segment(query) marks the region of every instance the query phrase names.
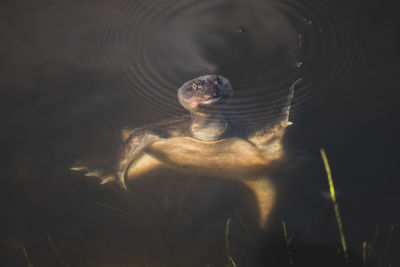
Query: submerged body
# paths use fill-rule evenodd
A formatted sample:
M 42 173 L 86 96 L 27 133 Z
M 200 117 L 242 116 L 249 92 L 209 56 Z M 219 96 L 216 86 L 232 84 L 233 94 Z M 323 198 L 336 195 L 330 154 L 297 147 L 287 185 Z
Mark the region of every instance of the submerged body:
M 93 170 L 85 175 L 100 177 L 103 183 L 118 181 L 126 189 L 127 180 L 138 177 L 151 170 L 161 167 L 168 167 L 188 173 L 194 173 L 240 180 L 254 192 L 257 201 L 260 218 L 260 226 L 264 228 L 275 201 L 275 190 L 273 185 L 265 175 L 268 169 L 283 157 L 282 140 L 287 126 L 291 124 L 288 120 L 291 103 L 296 82 L 291 86 L 287 102 L 279 119 L 273 123 L 268 124 L 263 128 L 252 131 L 239 122 L 235 122 L 224 115 L 221 107 L 232 94 L 231 84 L 226 78 L 216 75 L 206 75 L 187 82 L 178 90 L 178 99 L 182 106 L 190 112 L 190 116 L 185 116 L 137 129 L 123 131 L 124 143 L 115 173 L 108 175 Z M 72 168 L 79 171 L 82 167 Z

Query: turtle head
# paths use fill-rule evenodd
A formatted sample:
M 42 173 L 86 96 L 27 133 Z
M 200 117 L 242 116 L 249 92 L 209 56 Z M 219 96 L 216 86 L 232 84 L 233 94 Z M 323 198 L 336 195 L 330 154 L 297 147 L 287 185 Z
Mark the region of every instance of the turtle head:
M 191 112 L 196 112 L 207 113 L 216 108 L 220 107 L 225 101 L 231 97 L 233 93 L 232 88 L 230 81 L 226 78 L 218 75 L 205 75 L 194 79 L 187 82 L 180 87 L 178 91 L 178 98 L 180 103 L 183 107 Z

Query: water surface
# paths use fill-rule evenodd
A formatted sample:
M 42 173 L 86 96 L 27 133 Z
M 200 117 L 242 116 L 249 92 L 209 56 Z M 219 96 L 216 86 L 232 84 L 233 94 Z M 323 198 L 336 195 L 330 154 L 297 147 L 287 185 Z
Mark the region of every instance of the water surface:
M 335 266 L 343 261 L 335 218 L 327 194 L 329 189 L 319 152 L 320 146 L 326 149 L 331 165 L 351 262 L 362 266 L 362 242 L 367 242 L 367 262 L 373 266 L 397 266 L 399 211 L 396 128 L 398 59 L 395 8 L 357 1 L 133 1 L 21 1 L 2 1 L 0 25 L 2 40 L 0 77 L 2 129 L 2 160 L 1 199 L 3 213 L 1 253 L 5 266 L 170 266 L 228 266 L 225 235 L 226 221 L 230 217 L 230 253 L 238 266 L 291 266 L 282 228 L 283 219 L 293 240 L 290 246 L 295 266 Z M 291 116 L 293 123 L 284 142 L 293 160 L 273 177 L 278 189 L 278 202 L 267 231 L 261 232 L 257 227 L 257 215 L 252 194 L 240 183 L 167 171 L 152 173 L 132 183 L 129 192 L 125 193 L 116 186 L 99 186 L 96 180 L 71 173 L 68 169 L 79 159 L 109 161 L 120 145 L 119 130 L 124 126 L 137 127 L 186 113 L 177 102 L 176 89 L 187 80 L 209 73 L 222 74 L 231 80 L 235 93 L 227 111 L 257 127 L 277 117 L 286 99 L 289 85 L 300 76 L 304 81 L 296 91 Z

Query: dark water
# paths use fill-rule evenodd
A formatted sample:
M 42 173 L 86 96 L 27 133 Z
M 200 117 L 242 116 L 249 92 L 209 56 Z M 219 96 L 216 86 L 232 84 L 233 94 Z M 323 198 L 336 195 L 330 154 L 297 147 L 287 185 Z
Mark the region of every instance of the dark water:
M 0 80 L 2 120 L 1 239 L 0 252 L 2 266 L 234 266 L 227 258 L 225 233 L 226 221 L 230 218 L 229 238 L 230 254 L 238 266 L 291 266 L 282 226 L 283 219 L 292 240 L 288 246 L 295 266 L 398 266 L 399 237 L 398 112 L 399 40 L 396 9 L 388 3 L 357 1 L 127 1 L 21 1 L 2 1 L 0 5 L 1 57 Z M 99 186 L 97 180 L 71 173 L 69 168 L 78 160 L 109 160 L 119 147 L 119 131 L 123 126 L 136 127 L 185 113 L 176 100 L 176 90 L 184 81 L 209 73 L 222 74 L 231 80 L 235 93 L 228 112 L 258 127 L 277 116 L 286 98 L 289 85 L 300 76 L 304 80 L 296 92 L 291 117 L 294 124 L 287 132 L 285 143 L 292 160 L 273 177 L 278 189 L 278 201 L 266 232 L 258 229 L 254 198 L 249 190 L 237 182 L 167 171 L 152 173 L 131 183 L 128 193 L 113 185 Z M 331 166 L 345 235 L 349 249 L 349 259 L 344 262 L 334 213 L 327 194 L 329 189 L 319 152 L 321 146 L 326 149 Z

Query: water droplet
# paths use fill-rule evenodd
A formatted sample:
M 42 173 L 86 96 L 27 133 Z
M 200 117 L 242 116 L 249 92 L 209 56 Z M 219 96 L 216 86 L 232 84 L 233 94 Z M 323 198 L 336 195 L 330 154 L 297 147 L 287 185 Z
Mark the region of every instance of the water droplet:
M 236 30 L 237 33 L 243 33 L 247 30 L 243 27 L 238 27 Z

